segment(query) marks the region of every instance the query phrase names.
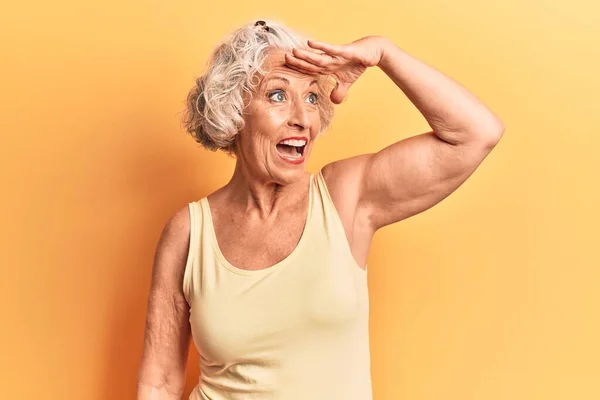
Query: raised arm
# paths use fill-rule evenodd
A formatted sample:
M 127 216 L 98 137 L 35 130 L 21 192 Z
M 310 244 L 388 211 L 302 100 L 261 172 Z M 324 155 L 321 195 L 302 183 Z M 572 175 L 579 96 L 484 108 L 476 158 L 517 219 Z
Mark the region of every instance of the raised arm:
M 387 74 L 424 116 L 433 130 L 398 141 L 374 154 L 366 154 L 335 162 L 324 167 L 323 174 L 334 192 L 332 197 L 341 199 L 337 204 L 341 209 L 354 211 L 343 211 L 362 230 L 369 229 L 371 233 L 384 226 L 404 219 L 428 209 L 446 197 L 461 185 L 474 171 L 498 142 L 504 133 L 504 126 L 498 117 L 471 93 L 446 75 L 418 60 L 402 50 L 391 41 L 381 36 L 369 36 L 343 46 L 311 41 L 310 46 L 324 53 L 319 54 L 314 51 L 294 50 L 293 55 L 287 57 L 288 64 L 293 68 L 314 73 L 330 74 L 337 79 L 338 85 L 331 95 L 333 103 L 341 103 L 349 88 L 368 67 L 378 66 Z
M 187 206 L 180 210 L 166 223 L 158 243 L 154 261 L 152 279 L 148 297 L 143 353 L 138 373 L 137 392 L 137 400 L 181 400 L 185 385 L 185 372 L 190 338 L 189 315 L 189 307 L 184 297 L 182 285 L 189 244 L 189 214 Z
M 498 117 L 471 93 L 449 77 L 413 57 L 385 38 L 377 37 L 373 39 L 382 49 L 379 66 L 405 94 L 423 115 L 431 127 L 432 131 L 401 140 L 376 153 L 354 160 L 363 164 L 358 193 L 358 209 L 368 213 L 368 219 L 374 230 L 417 214 L 435 205 L 454 191 L 470 176 L 499 141 L 504 132 L 504 126 Z

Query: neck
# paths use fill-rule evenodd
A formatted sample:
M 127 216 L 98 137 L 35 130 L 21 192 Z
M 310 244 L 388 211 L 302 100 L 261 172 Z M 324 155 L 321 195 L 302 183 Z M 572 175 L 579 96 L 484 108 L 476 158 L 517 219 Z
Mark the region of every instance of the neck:
M 246 211 L 257 211 L 261 217 L 265 218 L 274 212 L 277 212 L 301 201 L 307 195 L 307 179 L 310 173 L 304 172 L 301 178 L 289 183 L 278 181 L 267 174 L 260 176 L 246 167 L 238 157 L 233 176 L 224 188 L 228 194 L 229 199 L 235 204 Z

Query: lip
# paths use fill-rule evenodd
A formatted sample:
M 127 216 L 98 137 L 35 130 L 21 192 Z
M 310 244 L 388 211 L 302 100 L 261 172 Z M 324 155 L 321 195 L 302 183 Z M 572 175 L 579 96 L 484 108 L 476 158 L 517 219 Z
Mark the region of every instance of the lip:
M 300 164 L 304 163 L 305 159 L 306 149 L 305 147 L 305 152 L 302 156 L 298 158 L 294 158 L 288 157 L 280 153 L 279 152 L 275 146 L 275 150 L 280 157 L 285 161 L 291 164 L 297 165 Z
M 304 151 L 302 156 L 298 158 L 294 158 L 286 156 L 278 152 L 277 146 L 275 146 L 275 150 L 276 152 L 280 157 L 282 159 L 288 163 L 295 165 L 298 165 L 304 163 L 305 159 L 306 151 L 308 145 L 309 139 L 305 137 L 299 136 L 292 136 L 294 137 L 289 137 L 285 138 L 278 142 L 279 144 L 281 141 L 288 140 L 306 140 L 306 144 L 304 147 Z

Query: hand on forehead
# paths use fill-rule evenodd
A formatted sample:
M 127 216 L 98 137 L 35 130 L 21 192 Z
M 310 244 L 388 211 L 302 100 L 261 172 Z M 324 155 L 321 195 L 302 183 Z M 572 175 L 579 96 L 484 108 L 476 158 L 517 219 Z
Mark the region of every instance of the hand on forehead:
M 321 75 L 316 73 L 302 72 L 292 68 L 286 64 L 285 55 L 288 51 L 280 49 L 275 49 L 270 51 L 265 60 L 263 66 L 264 69 L 271 73 L 279 71 L 286 72 L 295 75 L 300 78 L 313 79 L 318 79 Z

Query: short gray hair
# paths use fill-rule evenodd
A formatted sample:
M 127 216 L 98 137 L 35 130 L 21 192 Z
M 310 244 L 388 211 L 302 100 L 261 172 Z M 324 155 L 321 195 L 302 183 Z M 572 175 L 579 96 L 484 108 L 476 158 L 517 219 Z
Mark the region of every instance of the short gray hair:
M 236 30 L 214 49 L 209 59 L 206 72 L 196 80 L 196 85 L 188 92 L 183 121 L 184 128 L 195 140 L 211 151 L 222 150 L 230 155 L 234 155 L 235 147 L 235 137 L 243 125 L 244 93 L 250 98 L 260 81 L 260 76 L 265 74 L 262 65 L 270 49 L 281 49 L 290 51 L 294 48 L 307 48 L 306 39 L 276 20 L 267 22 L 249 23 Z M 319 80 L 319 108 L 321 123 L 321 133 L 329 127 L 333 114 L 333 105 L 329 96 L 333 82 L 324 78 Z

